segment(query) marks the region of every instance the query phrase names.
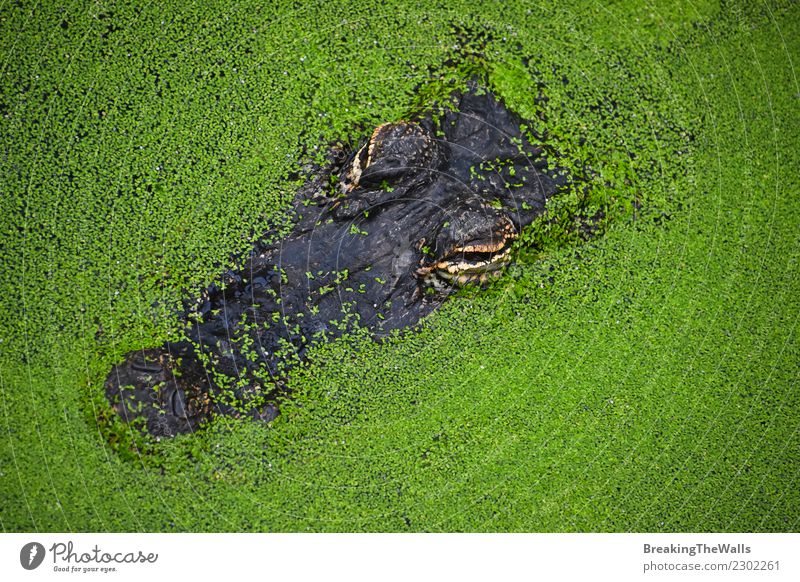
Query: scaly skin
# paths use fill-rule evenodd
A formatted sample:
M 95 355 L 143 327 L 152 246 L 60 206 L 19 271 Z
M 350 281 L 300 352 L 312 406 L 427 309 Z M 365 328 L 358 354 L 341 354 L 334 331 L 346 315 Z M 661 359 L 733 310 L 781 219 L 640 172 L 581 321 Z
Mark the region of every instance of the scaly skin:
M 521 120 L 486 92 L 474 87 L 457 98 L 457 106 L 435 119 L 430 113 L 413 120 L 381 124 L 355 153 L 334 159 L 307 182 L 294 201 L 295 226 L 286 238 L 275 244 L 256 244 L 241 269 L 223 275 L 223 285 L 209 286 L 186 312 L 186 341 L 131 353 L 111 371 L 105 386 L 112 405 L 126 420 L 141 419 L 148 432 L 161 437 L 194 430 L 216 413 L 251 416 L 269 421 L 278 413 L 274 400 L 288 368 L 302 359 L 310 344 L 339 336 L 359 325 L 378 338 L 393 330 L 411 327 L 442 302 L 454 286 L 482 283 L 500 274 L 510 258 L 510 244 L 523 228 L 544 212 L 547 199 L 557 193 L 567 179 L 555 172 L 547 172 L 541 148 L 532 145 L 520 131 Z

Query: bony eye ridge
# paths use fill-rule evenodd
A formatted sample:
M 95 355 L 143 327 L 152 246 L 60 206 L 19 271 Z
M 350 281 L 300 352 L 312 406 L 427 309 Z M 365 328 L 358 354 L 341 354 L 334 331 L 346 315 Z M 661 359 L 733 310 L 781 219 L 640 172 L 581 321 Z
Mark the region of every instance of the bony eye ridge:
M 434 169 L 439 157 L 435 140 L 428 130 L 419 123 L 411 121 L 401 121 L 382 124 L 375 128 L 368 141 L 359 148 L 342 174 L 339 185 L 339 191 L 343 194 L 347 194 L 357 189 L 367 189 L 380 186 L 384 183 L 397 181 L 407 174 Z

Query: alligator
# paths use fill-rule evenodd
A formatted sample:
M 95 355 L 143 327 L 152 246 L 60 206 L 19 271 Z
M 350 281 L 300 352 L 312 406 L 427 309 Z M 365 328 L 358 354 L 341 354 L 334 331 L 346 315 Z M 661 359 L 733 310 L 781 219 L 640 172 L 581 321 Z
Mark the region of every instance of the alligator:
M 553 164 L 543 147 L 528 140 L 522 119 L 489 91 L 472 81 L 465 90 L 455 93 L 442 105 L 403 120 L 380 124 L 356 148 L 330 147 L 324 163 L 316 165 L 296 194 L 291 207 L 293 227 L 288 235 L 275 241 L 274 230 L 265 232 L 242 262 L 188 303 L 184 312 L 185 336 L 183 340 L 129 353 L 112 369 L 105 382 L 105 392 L 113 408 L 125 421 L 135 422 L 149 434 L 163 438 L 197 430 L 219 413 L 272 421 L 278 414 L 278 396 L 286 393 L 287 372 L 303 360 L 309 347 L 360 328 L 377 338 L 414 326 L 456 290 L 469 285 L 484 286 L 500 275 L 511 259 L 512 245 L 523 229 L 544 213 L 548 202 L 569 184 L 567 173 Z

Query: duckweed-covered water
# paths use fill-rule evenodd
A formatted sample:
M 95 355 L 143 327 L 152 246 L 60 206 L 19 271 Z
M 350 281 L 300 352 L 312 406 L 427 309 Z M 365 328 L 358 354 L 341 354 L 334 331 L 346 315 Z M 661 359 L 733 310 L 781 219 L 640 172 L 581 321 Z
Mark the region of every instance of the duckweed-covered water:
M 798 148 L 800 11 L 788 2 L 658 2 L 566 3 L 394 2 L 373 10 L 362 3 L 221 3 L 197 5 L 7 4 L 0 7 L 0 238 L 0 341 L 0 524 L 4 530 L 263 531 L 796 531 L 800 520 L 798 355 L 800 191 Z M 115 420 L 101 385 L 111 365 L 132 349 L 156 346 L 178 334 L 178 301 L 208 284 L 266 228 L 282 222 L 301 165 L 334 140 L 353 144 L 372 127 L 418 108 L 473 71 L 484 74 L 491 89 L 530 122 L 528 130 L 592 187 L 556 200 L 546 221 L 527 231 L 512 270 L 493 288 L 452 299 L 418 331 L 380 344 L 360 337 L 321 346 L 291 380 L 295 396 L 271 427 L 222 417 L 203 433 L 152 443 Z M 582 217 L 600 217 L 594 237 L 575 224 Z

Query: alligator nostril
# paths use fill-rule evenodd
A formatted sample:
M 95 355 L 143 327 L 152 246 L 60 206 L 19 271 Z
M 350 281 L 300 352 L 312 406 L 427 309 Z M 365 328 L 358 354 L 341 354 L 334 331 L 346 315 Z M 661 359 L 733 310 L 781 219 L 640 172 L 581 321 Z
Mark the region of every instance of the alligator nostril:
M 159 362 L 154 360 L 149 360 L 146 356 L 138 355 L 136 357 L 132 358 L 130 366 L 134 370 L 151 374 L 155 374 L 161 372 L 162 368 Z
M 178 389 L 173 394 L 171 400 L 171 404 L 174 415 L 183 418 L 187 418 L 186 400 L 185 395 L 182 390 Z

